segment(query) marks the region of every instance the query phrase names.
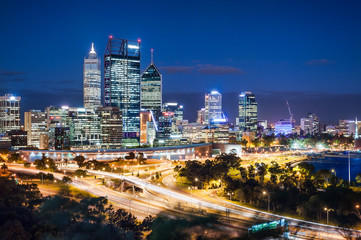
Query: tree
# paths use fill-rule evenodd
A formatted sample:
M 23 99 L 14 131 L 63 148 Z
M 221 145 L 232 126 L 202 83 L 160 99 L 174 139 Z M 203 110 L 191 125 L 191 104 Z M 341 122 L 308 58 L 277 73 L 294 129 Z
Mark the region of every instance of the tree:
M 80 169 L 82 167 L 85 161 L 85 160 L 84 156 L 79 155 L 74 158 L 74 159 L 77 163 L 77 164 L 79 167 Z
M 135 158 L 135 153 L 133 152 L 129 152 L 127 156 L 125 156 L 125 159 L 130 160 L 134 160 Z
M 86 170 L 78 169 L 76 171 L 75 169 L 74 175 L 78 177 L 86 177 L 87 173 L 87 171 Z
M 355 178 L 357 183 L 361 184 L 361 174 L 357 174 L 356 178 Z
M 67 177 L 68 176 L 63 176 L 62 181 L 63 183 L 68 184 L 66 183 L 71 183 L 72 182 L 71 178 Z
M 243 147 L 247 148 L 248 141 L 246 139 L 242 139 L 240 142 L 240 143 Z
M 32 165 L 31 164 L 30 162 L 24 162 L 24 167 L 28 168 Z
M 11 155 L 8 159 L 9 162 L 21 162 L 22 160 L 20 156 L 20 154 L 16 153 L 15 153 L 11 154 Z
M 139 152 L 137 156 L 138 164 L 144 164 L 147 159 L 147 158 L 144 157 L 144 153 L 140 152 L 140 154 Z
M 57 171 L 57 167 L 53 159 L 47 157 L 43 154 L 42 158 L 40 159 L 36 159 L 34 162 L 35 167 L 36 165 L 36 169 L 43 170 Z
M 6 164 L 4 162 L 1 166 L 1 170 L 2 168 L 4 175 L 5 173 L 5 172 L 8 168 Z

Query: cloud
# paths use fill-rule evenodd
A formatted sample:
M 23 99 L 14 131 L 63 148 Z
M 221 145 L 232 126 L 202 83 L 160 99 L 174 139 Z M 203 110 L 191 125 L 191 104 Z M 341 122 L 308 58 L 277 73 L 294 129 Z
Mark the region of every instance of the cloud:
M 314 60 L 310 60 L 306 62 L 306 65 L 322 65 L 331 64 L 332 62 L 332 61 L 325 59 L 312 59 Z
M 194 66 L 164 66 L 159 68 L 166 71 L 165 72 L 169 74 L 182 73 L 189 73 L 193 71 L 194 70 Z
M 197 71 L 201 73 L 201 74 L 212 75 L 219 75 L 236 74 L 245 74 L 245 72 L 240 69 L 235 67 L 225 66 L 220 66 L 208 64 L 204 65 L 198 65 Z
M 245 72 L 238 68 L 229 66 L 221 66 L 209 64 L 198 64 L 194 66 L 166 66 L 160 67 L 160 69 L 165 70 L 166 73 L 170 74 L 181 73 L 185 74 L 190 73 L 195 71 L 205 75 L 217 75 L 238 74 L 245 74 Z
M 25 73 L 26 72 L 16 71 L 0 70 L 0 76 L 13 76 L 24 75 Z

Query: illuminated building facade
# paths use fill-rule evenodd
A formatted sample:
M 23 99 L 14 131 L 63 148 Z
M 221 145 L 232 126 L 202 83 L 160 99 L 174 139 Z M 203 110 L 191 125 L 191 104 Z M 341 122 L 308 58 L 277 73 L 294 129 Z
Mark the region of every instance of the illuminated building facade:
M 12 130 L 20 130 L 20 105 L 21 97 L 12 95 L 13 94 L 7 94 L 4 96 L 0 96 L 0 134 L 5 133 Z
M 255 97 L 255 95 L 250 92 L 242 92 L 239 96 L 239 113 L 238 124 L 240 132 L 251 131 L 256 131 L 257 129 L 257 120 L 258 116 L 257 107 L 257 103 Z
M 100 118 L 101 136 L 101 147 L 104 149 L 118 149 L 122 148 L 122 144 L 123 130 L 122 132 L 123 125 L 122 114 L 118 107 L 101 107 L 96 110 Z
M 108 42 L 104 57 L 104 105 L 107 107 L 118 107 L 122 113 L 123 125 L 123 144 L 129 146 L 139 144 L 140 130 L 140 50 L 140 41 L 132 41 L 121 39 L 116 39 L 111 36 L 108 41 Z
M 197 118 L 196 122 L 199 124 L 205 124 L 205 108 L 201 108 L 201 109 L 197 111 Z
M 149 141 L 147 139 L 147 134 L 148 122 L 151 122 L 153 124 L 152 120 L 152 116 L 150 111 L 141 111 L 140 116 L 140 143 L 145 144 Z
M 295 120 L 293 119 L 281 119 L 283 120 L 279 120 L 275 125 L 275 135 L 289 135 L 294 133 L 295 127 Z
M 222 95 L 217 91 L 213 91 L 209 94 L 206 94 L 205 97 L 205 124 L 210 124 L 214 122 L 215 121 L 219 121 L 217 120 L 222 119 Z
M 88 55 L 88 56 L 84 58 L 83 73 L 83 94 L 84 108 L 93 108 L 101 106 L 101 63 L 100 59 L 94 50 L 94 46 L 92 42 L 91 50 Z
M 68 115 L 68 124 L 70 131 L 70 144 L 72 148 L 87 149 L 101 148 L 101 132 L 100 119 L 99 115 L 95 111 L 95 109 L 91 108 L 86 109 L 84 108 L 69 108 Z
M 162 116 L 159 117 L 159 128 L 157 133 L 156 134 L 157 139 L 170 139 L 172 132 L 172 121 L 174 113 L 172 112 L 162 112 Z
M 303 133 L 305 135 L 309 134 L 310 135 L 315 135 L 319 134 L 320 127 L 319 120 L 316 114 L 312 113 L 309 113 L 307 118 L 301 118 L 300 122 Z
M 179 105 L 178 103 L 167 103 L 163 104 L 163 112 L 172 112 L 173 121 L 176 122 L 177 120 L 182 121 L 183 119 L 183 105 Z
M 143 73 L 141 77 L 141 108 L 147 110 L 151 110 L 157 120 L 161 113 L 162 103 L 162 76 L 161 74 L 155 65 L 153 61 L 153 56 L 149 65 Z M 152 54 L 153 55 L 153 51 Z
M 24 113 L 24 129 L 27 133 L 27 143 L 29 146 L 33 146 L 40 149 L 44 149 L 43 143 L 42 145 L 41 143 L 41 136 L 44 135 L 48 135 L 47 124 L 47 119 L 46 112 L 42 112 L 41 110 L 31 110 L 29 111 Z
M 70 149 L 70 131 L 68 123 L 68 116 L 69 106 L 63 106 L 60 108 L 51 106 L 46 108 L 47 124 L 47 128 L 49 136 L 48 141 L 49 145 L 49 149 L 56 150 L 61 150 Z

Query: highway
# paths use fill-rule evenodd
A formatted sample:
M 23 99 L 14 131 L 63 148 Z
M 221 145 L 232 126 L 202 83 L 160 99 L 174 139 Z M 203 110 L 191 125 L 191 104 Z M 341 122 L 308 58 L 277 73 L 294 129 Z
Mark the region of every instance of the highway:
M 302 228 L 304 233 L 326 239 L 344 239 L 339 233 L 340 228 L 328 225 L 291 218 L 256 210 L 238 205 L 227 201 L 216 199 L 212 201 L 187 194 L 172 187 L 168 188 L 157 186 L 149 182 L 133 176 L 126 176 L 114 173 L 92 170 L 86 170 L 91 174 L 109 177 L 110 178 L 121 179 L 143 189 L 145 197 L 138 195 L 132 195 L 112 190 L 108 188 L 91 183 L 85 179 L 73 179 L 71 185 L 97 196 L 106 196 L 110 201 L 123 208 L 126 206 L 133 213 L 137 216 L 142 217 L 149 215 L 156 215 L 162 212 L 166 212 L 172 211 L 174 215 L 185 213 L 183 208 L 176 209 L 176 205 L 181 203 L 181 206 L 186 206 L 192 209 L 205 210 L 208 212 L 216 213 L 221 216 L 226 216 L 225 212 L 229 210 L 231 220 L 235 221 L 247 226 L 254 224 L 256 219 L 266 221 L 284 218 L 289 222 L 290 226 Z M 9 166 L 9 170 L 26 171 L 35 174 L 40 170 L 30 169 L 26 169 L 19 167 Z M 57 179 L 61 179 L 65 174 L 53 173 Z M 76 169 L 64 168 L 67 170 L 74 170 Z
M 223 212 L 225 213 L 228 208 L 232 216 L 250 219 L 254 218 L 258 219 L 262 219 L 266 221 L 283 218 L 287 220 L 290 226 L 301 227 L 310 231 L 316 233 L 324 238 L 333 239 L 343 239 L 339 232 L 339 231 L 343 229 L 334 226 L 307 221 L 297 219 L 269 213 L 249 208 L 225 201 L 215 203 L 215 202 L 212 203 L 208 201 L 176 191 L 154 185 L 148 182 L 135 177 L 127 176 L 123 176 L 116 174 L 98 171 L 90 170 L 89 173 L 104 175 L 112 178 L 116 178 L 125 180 L 134 184 L 138 186 L 163 195 L 167 196 L 172 199 L 176 199 L 181 201 L 194 204 L 200 208 L 204 208 Z M 360 231 L 357 232 L 361 233 Z

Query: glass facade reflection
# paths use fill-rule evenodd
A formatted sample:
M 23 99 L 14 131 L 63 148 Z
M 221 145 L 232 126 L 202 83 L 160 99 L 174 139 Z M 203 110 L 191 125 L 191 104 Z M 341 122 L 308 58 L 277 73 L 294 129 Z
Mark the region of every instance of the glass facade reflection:
M 124 140 L 129 139 L 133 139 L 139 142 L 140 126 L 140 42 L 117 39 L 110 37 L 104 57 L 104 105 L 110 107 L 119 107 L 119 109 L 122 113 L 123 117 L 123 134 Z
M 257 103 L 255 97 L 255 95 L 250 92 L 242 92 L 239 96 L 239 128 L 241 132 L 248 131 L 256 131 L 257 129 L 257 120 L 258 116 L 257 109 Z
M 157 121 L 160 115 L 161 111 L 162 101 L 162 76 L 156 66 L 152 62 L 148 67 L 143 73 L 141 77 L 141 108 L 147 110 L 152 110 Z

